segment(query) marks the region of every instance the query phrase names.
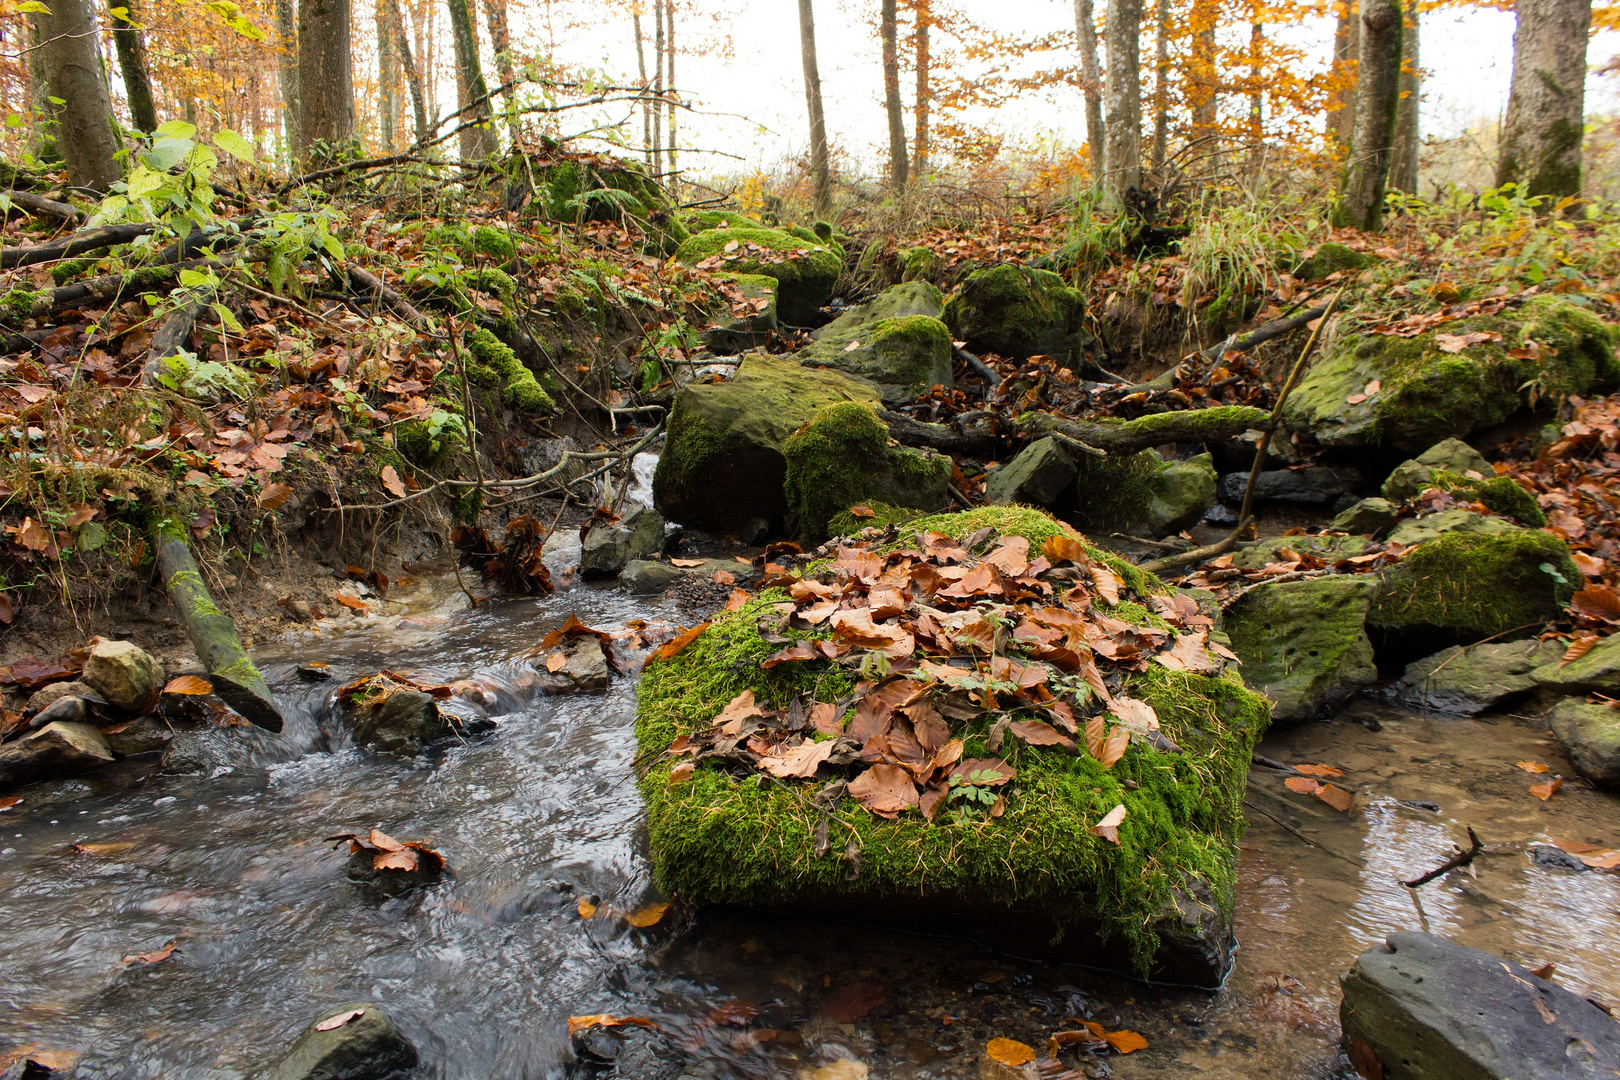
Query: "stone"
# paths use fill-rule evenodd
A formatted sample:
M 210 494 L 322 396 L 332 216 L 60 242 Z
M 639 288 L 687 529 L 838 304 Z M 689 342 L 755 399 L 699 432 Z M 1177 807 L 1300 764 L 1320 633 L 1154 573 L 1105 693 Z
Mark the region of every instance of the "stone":
M 120 758 L 164 752 L 175 737 L 175 732 L 168 724 L 152 716 L 144 716 L 103 732 L 103 736 L 115 756 Z
M 985 494 L 988 502 L 1002 505 L 1019 504 L 1053 507 L 1073 499 L 1078 472 L 1074 462 L 1053 436 L 1049 436 L 1030 443 L 1010 461 L 991 471 L 986 480 Z
M 1620 711 L 1602 703 L 1592 704 L 1576 696 L 1559 702 L 1547 715 L 1548 724 L 1579 773 L 1600 787 L 1620 787 Z
M 893 406 L 911 401 L 935 386 L 953 389 L 951 333 L 939 319 L 922 314 L 880 320 L 839 334 L 825 336 L 795 354 L 800 363 L 810 367 L 835 369 L 874 383 L 884 403 Z
M 285 606 L 289 614 L 295 621 L 304 622 L 311 622 L 315 616 L 313 606 L 309 601 L 301 599 L 290 599 Z
M 1459 715 L 1475 715 L 1496 709 L 1530 693 L 1537 686 L 1530 672 L 1560 657 L 1564 649 L 1557 642 L 1524 641 L 1489 642 L 1461 648 L 1455 646 L 1409 664 L 1403 676 L 1390 691 L 1393 701 L 1412 709 Z
M 1254 497 L 1256 502 L 1279 502 L 1304 505 L 1331 505 L 1342 496 L 1353 492 L 1365 483 L 1359 470 L 1348 467 L 1326 468 L 1312 468 L 1262 471 L 1256 479 Z M 1242 504 L 1249 473 L 1229 473 L 1221 479 L 1221 499 L 1227 503 L 1238 505 Z
M 307 1027 L 268 1070 L 260 1074 L 262 1080 L 404 1080 L 413 1075 L 419 1057 L 413 1044 L 404 1036 L 384 1010 L 372 1002 L 350 1002 L 324 1011 Z M 326 1030 L 321 1028 L 346 1015 L 350 1018 Z
M 113 762 L 114 755 L 101 733 L 94 727 L 82 723 L 54 722 L 29 735 L 0 746 L 0 792 L 43 780 L 79 775 Z
M 1359 501 L 1336 516 L 1330 524 L 1329 531 L 1376 537 L 1394 527 L 1398 519 L 1397 510 L 1386 498 L 1372 497 Z
M 54 722 L 66 722 L 75 723 L 85 721 L 90 711 L 84 698 L 69 696 L 61 696 L 49 704 L 29 720 L 27 726 L 31 729 L 36 730 Z
M 1004 263 L 970 273 L 946 303 L 943 319 L 955 339 L 966 341 L 969 349 L 1018 358 L 1045 353 L 1071 365 L 1079 362 L 1087 341 L 1082 324 L 1085 307 L 1082 293 L 1068 285 L 1057 273 Z
M 198 775 L 209 778 L 233 774 L 244 770 L 242 759 L 236 752 L 240 745 L 233 744 L 230 734 L 222 729 L 207 728 L 199 730 L 185 730 L 175 734 L 164 751 L 160 763 L 160 771 L 172 775 Z
M 582 576 L 586 578 L 616 577 L 629 561 L 654 557 L 662 551 L 665 526 L 664 517 L 650 507 L 638 507 L 620 522 L 611 524 L 601 523 L 592 526 L 583 540 L 580 563 Z
M 1432 484 L 1436 475 L 1442 471 L 1465 476 L 1473 472 L 1480 480 L 1495 477 L 1495 471 L 1481 454 L 1467 443 L 1457 438 L 1448 438 L 1425 451 L 1417 457 L 1404 462 L 1393 470 L 1382 486 L 1381 492 L 1385 498 L 1398 505 L 1410 501 Z
M 937 320 L 942 317 L 946 300 L 940 289 L 926 281 L 909 281 L 887 288 L 871 301 L 848 309 L 826 325 L 811 333 L 811 339 L 818 341 L 847 337 L 852 332 L 885 320 L 915 316 L 925 316 Z
M 1130 455 L 1099 458 L 1086 454 L 1074 459 L 1078 473 L 1072 517 L 1080 529 L 1156 537 L 1172 534 L 1197 523 L 1215 499 L 1217 479 L 1210 455 L 1202 455 L 1183 461 L 1166 460 L 1153 450 Z
M 1290 554 L 1318 558 L 1329 564 L 1364 554 L 1370 545 L 1366 538 L 1361 536 L 1324 534 L 1275 537 L 1239 549 L 1232 557 L 1232 567 L 1244 570 L 1258 569 L 1269 564 L 1295 561 Z
M 1582 694 L 1595 691 L 1610 696 L 1620 696 L 1620 635 L 1612 635 L 1599 640 L 1595 646 L 1579 658 L 1566 665 L 1560 663 L 1561 655 L 1533 671 L 1530 675 L 1538 685 L 1563 694 Z
M 416 753 L 435 743 L 452 737 L 456 733 L 451 719 L 442 713 L 435 699 L 428 693 L 400 688 L 390 693 L 378 703 L 345 705 L 339 711 L 356 744 L 390 752 Z
M 777 305 L 780 321 L 790 326 L 807 326 L 830 298 L 843 265 L 844 249 L 832 242 L 767 228 L 732 227 L 723 229 L 710 229 L 692 236 L 679 246 L 672 260 L 682 266 L 703 266 L 729 274 L 755 274 L 773 277 L 778 282 Z
M 650 560 L 637 560 L 627 563 L 620 575 L 620 580 L 632 594 L 652 594 L 664 592 L 683 577 L 683 570 L 667 563 Z
M 1204 454 L 1185 460 L 1172 462 L 1158 474 L 1151 486 L 1151 496 L 1144 517 L 1137 527 L 1150 536 L 1157 537 L 1176 533 L 1198 522 L 1216 499 L 1216 476 L 1211 455 Z
M 1513 523 L 1502 518 L 1480 514 L 1474 511 L 1457 508 L 1402 521 L 1387 537 L 1388 542 L 1410 547 L 1431 541 L 1449 533 L 1477 535 L 1497 535 L 1515 530 Z
M 806 368 L 791 357 L 750 354 L 744 357 L 735 376 L 730 382 L 690 384 L 676 394 L 669 421 L 668 434 L 653 479 L 654 505 L 667 519 L 715 534 L 735 533 L 751 518 L 762 517 L 779 524 L 787 515 L 785 442 L 827 405 L 850 400 L 878 407 L 881 399 L 872 384 L 833 370 Z
M 538 685 L 542 693 L 553 695 L 602 692 L 607 689 L 610 677 L 610 666 L 602 644 L 596 637 L 579 637 L 546 654 L 534 657 L 530 662 L 538 674 Z M 555 671 L 548 670 L 548 659 L 559 652 L 565 659 L 565 664 Z
M 49 684 L 34 692 L 29 698 L 25 706 L 25 710 L 42 710 L 62 697 L 99 698 L 95 690 L 87 683 L 77 680 L 72 680 Z
M 1352 1060 L 1369 1051 L 1381 1063 L 1383 1076 L 1396 1080 L 1592 1080 L 1620 1075 L 1620 1024 L 1592 1003 L 1506 959 L 1425 933 L 1400 931 L 1362 954 L 1341 981 L 1343 996 L 1340 1017 Z
M 81 679 L 95 690 L 98 696 L 115 708 L 132 713 L 144 712 L 156 703 L 164 682 L 164 673 L 161 665 L 155 658 L 131 642 L 106 640 L 95 643 L 87 656 Z
M 1293 271 L 1294 277 L 1301 281 L 1311 282 L 1323 280 L 1333 273 L 1356 272 L 1373 264 L 1373 257 L 1335 242 L 1328 242 L 1319 246 L 1312 256 L 1301 263 Z
M 1464 439 L 1495 427 L 1529 408 L 1532 387 L 1540 400 L 1585 393 L 1620 382 L 1620 366 L 1614 355 L 1617 333 L 1588 310 L 1562 296 L 1542 296 L 1494 315 L 1481 315 L 1450 322 L 1412 338 L 1374 334 L 1345 334 L 1329 342 L 1285 404 L 1283 426 L 1309 444 L 1345 451 L 1367 447 L 1413 454 L 1451 437 Z M 1457 352 L 1447 352 L 1439 335 L 1464 336 L 1472 333 L 1501 334 L 1501 339 L 1472 344 Z M 1380 386 L 1369 396 L 1365 388 L 1375 380 Z
M 1376 684 L 1378 677 L 1373 648 L 1363 626 L 1377 585 L 1367 576 L 1342 575 L 1309 580 L 1264 584 L 1240 596 L 1226 609 L 1224 626 L 1242 663 L 1245 682 L 1271 699 L 1273 721 L 1303 721 L 1313 719 L 1353 692 Z
M 725 355 L 741 352 L 764 345 L 770 333 L 779 329 L 778 310 L 778 283 L 774 278 L 761 274 L 737 274 L 728 279 L 749 309 L 745 314 L 735 314 L 729 303 L 723 305 L 715 320 L 715 325 L 704 330 L 702 335 L 705 346 L 715 353 Z

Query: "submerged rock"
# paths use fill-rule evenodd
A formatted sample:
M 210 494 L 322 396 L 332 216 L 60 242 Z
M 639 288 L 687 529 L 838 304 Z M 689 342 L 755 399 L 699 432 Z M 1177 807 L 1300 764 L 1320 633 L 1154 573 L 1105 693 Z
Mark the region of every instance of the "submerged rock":
M 1531 692 L 1536 684 L 1530 672 L 1547 663 L 1557 661 L 1564 648 L 1555 642 L 1528 641 L 1481 643 L 1464 648 L 1455 646 L 1410 664 L 1391 692 L 1394 701 L 1409 708 L 1461 715 L 1474 715 L 1494 709 Z
M 826 325 L 811 333 L 811 339 L 819 341 L 848 336 L 852 332 L 886 320 L 914 316 L 925 316 L 936 320 L 941 318 L 945 304 L 944 294 L 935 286 L 925 281 L 910 281 L 887 288 L 871 301 L 848 309 Z
M 581 575 L 587 578 L 616 577 L 629 561 L 658 556 L 664 546 L 665 525 L 663 517 L 650 507 L 638 507 L 619 523 L 593 525 L 584 538 L 581 555 Z
M 26 736 L 0 746 L 0 791 L 54 778 L 73 776 L 94 770 L 113 761 L 114 755 L 101 733 L 94 727 L 82 723 L 54 722 Z
M 164 752 L 176 736 L 175 732 L 167 723 L 152 716 L 142 716 L 126 724 L 114 726 L 102 734 L 114 754 L 119 758 Z
M 1606 787 L 1620 787 L 1620 711 L 1602 703 L 1592 704 L 1580 698 L 1568 698 L 1556 705 L 1547 715 L 1548 724 L 1578 772 L 1596 784 Z
M 1004 264 L 971 272 L 946 303 L 942 318 L 956 339 L 965 340 L 971 349 L 1019 358 L 1039 354 L 1052 355 L 1061 361 L 1078 362 L 1086 342 L 1083 330 L 1084 302 L 1081 292 L 1067 285 L 1057 273 Z
M 886 404 L 895 405 L 910 401 L 937 385 L 950 390 L 954 385 L 951 360 L 952 341 L 949 329 L 935 317 L 912 315 L 881 320 L 818 340 L 795 354 L 801 365 L 832 369 L 872 381 Z
M 869 406 L 853 402 L 840 402 L 819 410 L 808 425 L 788 438 L 782 447 L 786 463 L 784 488 L 792 525 L 797 535 L 813 546 L 827 539 L 831 522 L 836 515 L 868 500 L 930 512 L 948 504 L 953 461 L 944 454 L 889 445 L 888 430 Z
M 1398 519 L 1397 509 L 1387 500 L 1379 496 L 1361 500 L 1335 517 L 1329 527 L 1330 531 L 1356 535 L 1379 536 L 1395 526 Z
M 417 690 L 393 689 L 379 697 L 368 698 L 363 694 L 346 704 L 340 704 L 338 714 L 357 745 L 390 752 L 416 753 L 435 743 L 454 737 L 459 725 L 456 719 L 443 713 L 432 695 Z
M 734 576 L 736 584 L 743 585 L 752 574 L 752 568 L 729 559 L 709 559 L 694 567 L 679 567 L 669 562 L 653 560 L 636 560 L 628 563 L 620 576 L 620 581 L 632 594 L 659 594 L 681 581 L 689 579 L 711 580 L 720 571 Z
M 1568 1080 L 1620 1076 L 1620 1024 L 1593 1004 L 1505 959 L 1422 932 L 1391 933 L 1384 944 L 1364 952 L 1341 981 L 1344 998 L 1339 1014 L 1352 1059 L 1370 1052 L 1391 1080 Z
M 413 1044 L 402 1034 L 384 1010 L 371 1002 L 351 1002 L 325 1011 L 304 1030 L 275 1064 L 262 1074 L 263 1080 L 403 1080 L 413 1074 L 419 1057 Z
M 692 236 L 679 246 L 672 260 L 687 267 L 708 264 L 724 273 L 765 275 L 778 281 L 777 306 L 781 320 L 791 326 L 806 326 L 830 298 L 843 265 L 843 249 L 832 242 L 769 228 L 734 227 L 708 230 Z
M 531 663 L 538 673 L 538 685 L 543 693 L 554 695 L 601 692 L 606 690 L 610 680 L 610 666 L 602 643 L 594 637 L 579 637 L 560 646 L 548 654 L 535 657 Z M 561 655 L 564 659 L 562 666 L 552 670 L 547 664 L 552 655 Z
M 725 383 L 688 385 L 677 393 L 669 422 L 669 432 L 653 480 L 655 507 L 670 520 L 716 534 L 736 532 L 750 519 L 761 515 L 778 524 L 786 518 L 789 504 L 783 488 L 788 466 L 783 447 L 793 433 L 810 422 L 823 407 L 849 400 L 877 407 L 881 401 L 871 383 L 834 371 L 805 368 L 790 357 L 750 354 L 742 360 L 735 378 Z
M 164 683 L 164 673 L 161 664 L 148 653 L 129 641 L 100 641 L 89 651 L 81 679 L 114 708 L 133 713 L 144 712 L 156 703 Z
M 1279 721 L 1301 721 L 1313 719 L 1354 691 L 1376 684 L 1378 676 L 1373 648 L 1363 626 L 1377 585 L 1369 576 L 1341 575 L 1309 580 L 1264 584 L 1240 596 L 1225 612 L 1224 627 L 1244 665 L 1244 680 L 1272 700 L 1272 719 Z

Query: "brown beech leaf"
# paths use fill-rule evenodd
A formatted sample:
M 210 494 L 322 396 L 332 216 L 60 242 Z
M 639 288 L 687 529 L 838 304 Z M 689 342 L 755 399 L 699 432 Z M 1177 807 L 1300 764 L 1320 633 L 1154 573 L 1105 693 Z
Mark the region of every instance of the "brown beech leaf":
M 809 721 L 816 732 L 823 734 L 841 734 L 843 729 L 840 711 L 836 703 L 817 703 L 811 707 L 809 714 Z
M 919 807 L 919 799 L 916 786 L 910 774 L 898 765 L 877 764 L 868 769 L 848 785 L 848 795 L 867 810 L 879 816 L 892 819 L 905 810 Z
M 874 624 L 870 609 L 858 608 L 833 612 L 830 621 L 836 637 L 852 645 L 893 657 L 910 656 L 915 648 L 914 638 L 910 632 L 901 627 Z
M 1046 539 L 1042 545 L 1042 554 L 1054 563 L 1070 562 L 1083 566 L 1088 565 L 1090 561 L 1083 544 L 1077 539 L 1066 534 L 1056 534 Z
M 727 601 L 724 610 L 728 612 L 735 612 L 741 610 L 751 598 L 750 593 L 740 588 L 734 588 Z
M 807 779 L 813 777 L 820 765 L 828 759 L 837 743 L 837 739 L 828 739 L 819 742 L 807 741 L 786 750 L 781 754 L 762 757 L 758 766 L 778 778 L 790 778 Z
M 699 559 L 694 559 L 670 558 L 671 564 L 677 567 L 689 569 L 699 567 L 704 565 L 705 560 Z
M 1576 635 L 1571 641 L 1559 663 L 1560 667 L 1570 664 L 1584 656 L 1596 646 L 1599 640 L 1596 634 L 1585 632 Z
M 683 632 L 651 654 L 648 658 L 663 661 L 672 659 L 699 637 L 709 627 L 710 623 L 705 622 Z
M 712 721 L 713 726 L 728 735 L 734 736 L 740 734 L 743 721 L 763 715 L 763 710 L 757 706 L 752 689 L 745 689 L 733 698 Z
M 1131 735 L 1130 729 L 1123 725 L 1116 725 L 1109 732 L 1103 744 L 1101 753 L 1096 755 L 1098 762 L 1105 770 L 1109 770 L 1123 757 L 1129 746 Z
M 836 1023 L 849 1023 L 864 1017 L 889 1000 L 893 988 L 891 983 L 871 978 L 856 978 L 842 983 L 817 1013 L 818 1018 Z
M 1527 772 L 1534 774 L 1543 774 L 1549 772 L 1549 766 L 1542 763 L 1531 761 L 1521 761 L 1516 763 L 1517 767 Z
M 607 1014 L 595 1014 L 570 1017 L 568 1021 L 568 1033 L 570 1037 L 582 1030 L 597 1027 L 637 1026 L 651 1030 L 659 1030 L 659 1025 L 650 1018 L 631 1016 L 619 1016 Z
M 1289 777 L 1283 782 L 1289 790 L 1302 794 L 1315 794 L 1321 787 L 1320 782 L 1313 778 L 1307 777 Z
M 1344 789 L 1331 784 L 1321 784 L 1313 793 L 1316 797 L 1336 810 L 1342 812 L 1347 812 L 1352 808 L 1354 801 L 1353 793 Z
M 292 489 L 287 483 L 276 482 L 264 486 L 258 497 L 258 505 L 265 510 L 274 510 L 286 503 L 293 493 Z
M 564 653 L 557 652 L 550 655 L 545 662 L 545 667 L 548 672 L 554 673 L 560 670 L 567 665 L 568 659 Z
M 1529 792 L 1542 801 L 1550 800 L 1555 793 L 1562 787 L 1563 782 L 1561 778 L 1555 778 L 1544 783 L 1530 786 Z
M 361 614 L 367 614 L 369 609 L 366 604 L 355 598 L 341 593 L 337 593 L 334 598 L 338 603 L 345 607 L 356 611 Z
M 203 695 L 212 693 L 214 687 L 206 680 L 194 675 L 184 675 L 175 678 L 166 683 L 162 689 L 162 693 L 184 695 Z
M 148 953 L 125 956 L 122 962 L 149 965 L 159 963 L 167 959 L 174 953 L 177 942 L 172 940 L 160 949 Z
M 1119 841 L 1118 836 L 1118 828 L 1127 817 L 1127 808 L 1122 804 L 1118 804 L 1111 810 L 1094 826 L 1089 831 L 1093 834 L 1117 845 Z
M 635 911 L 623 914 L 624 921 L 634 927 L 643 929 L 651 927 L 660 922 L 671 906 L 671 901 L 658 901 Z
M 1296 772 L 1306 776 L 1329 778 L 1337 778 L 1342 777 L 1346 774 L 1341 770 L 1331 766 L 1320 764 L 1304 764 L 1294 766 Z
M 848 508 L 848 513 L 853 517 L 860 519 L 868 519 L 875 518 L 876 514 L 872 509 L 864 505 L 858 505 Z
M 385 465 L 380 472 L 380 479 L 385 489 L 396 498 L 402 498 L 407 494 L 407 490 L 398 473 L 392 465 Z
M 819 650 L 809 645 L 800 644 L 785 648 L 767 658 L 761 662 L 761 667 L 765 670 L 772 670 L 784 664 L 793 662 L 822 659 L 822 655 Z
M 361 1007 L 337 1013 L 321 1021 L 315 1026 L 315 1030 L 324 1032 L 335 1030 L 364 1015 L 367 1007 Z
M 1010 729 L 1013 734 L 1031 746 L 1057 746 L 1072 748 L 1076 745 L 1073 740 L 1063 735 L 1050 725 L 1039 721 L 1015 721 L 1010 724 Z
M 1120 596 L 1120 590 L 1122 583 L 1117 575 L 1108 567 L 1093 563 L 1088 569 L 1097 593 L 1109 607 L 1118 606 Z

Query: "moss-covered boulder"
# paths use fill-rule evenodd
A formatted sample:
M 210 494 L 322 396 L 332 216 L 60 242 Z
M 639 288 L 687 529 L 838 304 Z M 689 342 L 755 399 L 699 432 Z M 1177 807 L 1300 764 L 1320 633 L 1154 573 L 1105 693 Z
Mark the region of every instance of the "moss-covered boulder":
M 1493 477 L 1495 473 L 1489 462 L 1474 448 L 1460 439 L 1450 438 L 1438 443 L 1417 456 L 1396 467 L 1382 485 L 1381 493 L 1385 498 L 1398 505 L 1411 500 L 1433 484 L 1435 476 L 1442 471 L 1463 476 L 1473 473 L 1479 479 Z
M 1206 453 L 1184 461 L 1167 460 L 1150 449 L 1131 455 L 1099 457 L 1083 454 L 1074 459 L 1078 474 L 1072 519 L 1083 530 L 1159 537 L 1175 533 L 1196 524 L 1216 498 L 1217 476 L 1211 456 Z
M 943 319 L 957 340 L 965 340 L 971 349 L 1013 357 L 1043 354 L 1077 363 L 1086 344 L 1082 324 L 1085 307 L 1082 294 L 1054 273 L 1011 264 L 1003 264 L 970 273 L 946 303 Z
M 791 357 L 750 354 L 744 357 L 732 381 L 714 384 L 690 384 L 676 393 L 664 448 L 654 476 L 654 504 L 668 519 L 708 532 L 736 532 L 754 517 L 780 524 L 789 512 L 784 487 L 787 469 L 784 447 L 792 433 L 810 422 L 823 407 L 844 401 L 877 407 L 881 402 L 872 384 L 835 371 L 806 368 Z
M 999 708 L 951 721 L 966 761 L 1000 752 L 1018 771 L 998 811 L 960 816 L 942 812 L 931 822 L 914 809 L 887 820 L 857 806 L 840 788 L 733 775 L 713 761 L 663 755 L 678 739 L 710 733 L 712 719 L 746 690 L 761 708 L 787 708 L 799 695 L 834 703 L 854 689 L 851 669 L 824 659 L 766 664 L 780 650 L 786 590 L 771 588 L 736 612 L 720 614 L 674 658 L 648 664 L 638 689 L 637 751 L 650 765 L 639 784 L 647 805 L 649 848 L 657 885 L 689 902 L 814 911 L 864 921 L 882 920 L 915 931 L 953 932 L 1177 981 L 1215 986 L 1228 966 L 1237 843 L 1244 826 L 1242 800 L 1250 754 L 1267 721 L 1267 705 L 1233 674 L 1191 674 L 1156 663 L 1122 673 L 1116 692 L 1151 705 L 1167 743 L 1132 742 L 1112 769 L 1086 753 L 1056 746 L 1002 745 Z M 986 528 L 1029 539 L 1033 555 L 1051 537 L 1073 538 L 1045 514 L 1017 508 L 988 508 L 921 519 L 907 529 L 964 539 Z M 1124 583 L 1119 604 L 1106 614 L 1136 625 L 1161 625 L 1145 606 L 1164 586 L 1135 568 L 1088 546 L 1091 563 L 1111 569 Z M 1097 824 L 1119 805 L 1126 813 L 1113 838 Z M 794 638 L 817 638 L 829 633 L 823 628 L 786 630 Z
M 1365 553 L 1370 544 L 1364 536 L 1323 534 L 1276 537 L 1242 547 L 1232 555 L 1232 567 L 1244 570 L 1255 570 L 1270 564 L 1298 562 L 1302 557 L 1319 558 L 1330 565 Z
M 995 505 L 1028 505 L 1067 509 L 1073 504 L 1078 471 L 1073 459 L 1052 436 L 1031 441 L 1010 461 L 992 470 L 986 478 L 985 494 L 988 502 Z
M 1242 594 L 1225 612 L 1224 626 L 1243 665 L 1245 682 L 1271 699 L 1275 721 L 1303 721 L 1313 719 L 1356 690 L 1374 685 L 1378 678 L 1373 648 L 1364 626 L 1377 583 L 1368 576 L 1338 575 L 1313 580 L 1269 583 Z
M 1323 280 L 1334 273 L 1345 272 L 1353 273 L 1369 267 L 1375 261 L 1373 257 L 1336 242 L 1329 242 L 1321 245 L 1310 258 L 1303 261 L 1294 269 L 1293 274 L 1298 280 L 1310 282 Z
M 914 316 L 926 316 L 937 320 L 942 316 L 945 304 L 944 294 L 935 286 L 925 281 L 912 281 L 890 287 L 868 302 L 849 308 L 825 326 L 812 332 L 811 339 L 822 340 L 847 335 L 851 332 L 885 320 Z
M 1613 385 L 1620 376 L 1614 353 L 1618 335 L 1588 310 L 1561 296 L 1546 296 L 1498 314 L 1457 320 L 1415 337 L 1352 333 L 1331 341 L 1286 403 L 1282 421 L 1291 431 L 1322 446 L 1337 449 L 1380 448 L 1414 454 L 1450 437 L 1464 438 L 1495 426 L 1538 401 Z M 1471 335 L 1495 335 L 1461 345 Z M 1373 382 L 1380 384 L 1370 396 L 1365 389 Z
M 1538 530 L 1510 528 L 1495 534 L 1449 532 L 1414 548 L 1383 577 L 1368 613 L 1367 626 L 1375 644 L 1388 645 L 1397 655 L 1422 656 L 1448 644 L 1468 644 L 1488 638 L 1529 636 L 1547 622 L 1558 618 L 1582 578 L 1564 541 Z
M 790 525 L 803 540 L 816 545 L 827 539 L 829 523 L 835 516 L 869 500 L 927 511 L 948 505 L 952 463 L 948 456 L 889 445 L 889 431 L 868 405 L 846 401 L 823 407 L 806 426 L 789 437 L 783 448 L 786 464 L 785 491 L 790 513 Z
M 519 360 L 514 351 L 487 328 L 479 328 L 466 336 L 465 347 L 471 355 L 467 363 L 467 374 L 474 384 L 498 390 L 503 403 L 517 413 L 534 416 L 547 415 L 556 411 L 555 403 L 530 370 Z
M 1512 531 L 1516 528 L 1510 521 L 1500 517 L 1481 514 L 1469 509 L 1455 508 L 1403 520 L 1386 537 L 1389 542 L 1405 547 L 1412 547 L 1432 541 L 1444 535 L 1454 533 L 1484 535 L 1495 535 Z
M 1620 712 L 1603 703 L 1589 703 L 1580 698 L 1571 698 L 1557 704 L 1547 716 L 1548 724 L 1578 772 L 1598 786 L 1609 788 L 1620 787 Z
M 761 228 L 765 227 L 761 222 L 734 211 L 724 210 L 699 210 L 682 213 L 678 218 L 690 233 L 694 235 L 711 229 L 740 228 Z
M 778 308 L 781 320 L 793 326 L 806 326 L 829 299 L 842 268 L 842 251 L 810 234 L 810 239 L 780 230 L 735 227 L 709 230 L 693 236 L 680 245 L 673 256 L 675 263 L 731 274 L 762 274 L 778 280 Z
M 893 405 L 911 401 L 935 386 L 954 388 L 951 359 L 952 340 L 948 329 L 940 320 L 922 314 L 888 318 L 817 340 L 796 354 L 800 363 L 811 367 L 830 368 L 872 381 L 886 404 Z
M 771 332 L 778 330 L 778 283 L 775 278 L 760 274 L 738 274 L 719 282 L 723 306 L 712 325 L 703 331 L 704 344 L 712 351 L 721 354 L 734 354 L 764 345 Z
M 930 248 L 921 245 L 900 250 L 896 253 L 902 269 L 902 280 L 906 282 L 933 282 L 941 277 L 944 267 L 944 260 Z

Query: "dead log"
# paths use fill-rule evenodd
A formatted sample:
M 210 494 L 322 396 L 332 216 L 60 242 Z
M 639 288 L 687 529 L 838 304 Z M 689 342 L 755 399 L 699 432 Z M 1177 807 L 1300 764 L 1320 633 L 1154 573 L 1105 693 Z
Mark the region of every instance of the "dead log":
M 257 726 L 273 732 L 281 732 L 284 722 L 274 697 L 263 676 L 244 651 L 232 621 L 214 603 L 187 542 L 184 526 L 174 517 L 162 517 L 152 529 L 160 577 L 197 654 L 208 671 L 214 693 L 231 708 Z
M 141 384 L 150 387 L 158 385 L 164 361 L 181 350 L 201 314 L 213 301 L 214 291 L 211 287 L 197 288 L 185 303 L 165 317 L 150 341 L 148 353 L 141 372 Z
M 878 415 L 888 425 L 891 437 L 903 445 L 930 448 L 949 454 L 959 454 L 966 457 L 979 458 L 994 456 L 1000 448 L 1000 436 L 983 422 L 962 426 L 930 423 L 916 420 L 904 414 L 883 410 Z
M 1267 323 L 1246 334 L 1235 334 L 1202 351 L 1201 355 L 1210 361 L 1218 360 L 1228 352 L 1245 352 L 1263 343 L 1286 335 L 1304 327 L 1327 312 L 1329 305 L 1320 305 L 1291 316 Z
M 130 242 L 155 230 L 156 226 L 148 223 L 107 226 L 79 231 L 59 240 L 47 243 L 10 248 L 0 251 L 0 268 L 13 268 L 62 259 Z
M 76 223 L 83 219 L 82 211 L 70 204 L 25 191 L 10 191 L 3 193 L 12 205 L 27 212 L 32 215 L 53 217 L 69 223 Z
M 1043 412 L 1031 413 L 1018 419 L 1020 433 L 1032 439 L 1048 435 L 1058 435 L 1111 455 L 1129 455 L 1167 443 L 1209 443 L 1229 440 L 1266 423 L 1270 417 L 1266 411 L 1248 406 L 1218 406 L 1209 408 L 1158 413 L 1115 424 L 1074 420 Z
M 429 329 L 428 319 L 402 295 L 385 284 L 381 279 L 356 265 L 351 264 L 348 268 L 348 277 L 354 288 L 363 296 L 368 296 L 387 304 L 411 327 L 420 331 Z

